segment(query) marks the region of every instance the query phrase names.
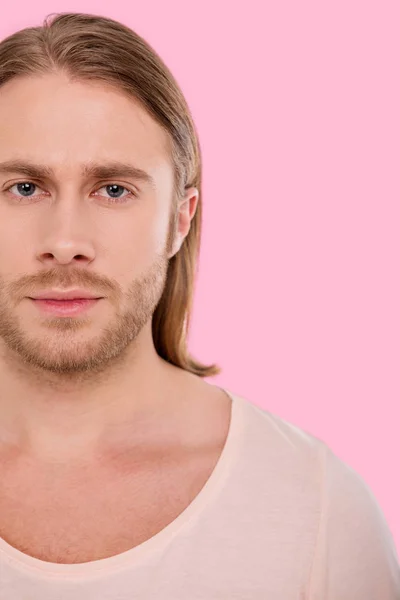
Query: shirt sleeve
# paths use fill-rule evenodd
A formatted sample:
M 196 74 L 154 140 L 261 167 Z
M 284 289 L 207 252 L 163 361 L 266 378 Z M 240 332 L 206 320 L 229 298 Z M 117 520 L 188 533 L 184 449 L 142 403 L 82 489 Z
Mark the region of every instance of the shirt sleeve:
M 379 504 L 365 481 L 349 466 L 338 458 L 324 442 L 322 452 L 323 479 L 320 523 L 307 598 L 309 600 L 400 600 L 400 566 L 394 540 Z

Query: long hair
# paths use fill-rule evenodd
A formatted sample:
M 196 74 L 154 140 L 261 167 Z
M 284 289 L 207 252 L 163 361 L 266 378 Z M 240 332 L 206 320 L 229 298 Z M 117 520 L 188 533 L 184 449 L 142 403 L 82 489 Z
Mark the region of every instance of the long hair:
M 187 103 L 173 75 L 155 51 L 142 37 L 126 26 L 112 19 L 90 14 L 72 13 L 60 13 L 47 16 L 43 22 L 43 26 L 25 28 L 7 37 L 0 42 L 0 86 L 16 77 L 39 75 L 55 72 L 66 73 L 72 81 L 96 80 L 116 87 L 138 101 L 141 105 L 167 133 L 174 171 L 174 184 L 168 246 L 172 242 L 177 216 L 176 208 L 186 189 L 193 186 L 197 188 L 199 195 L 196 212 L 191 222 L 190 230 L 178 252 L 169 260 L 165 288 L 152 317 L 152 334 L 156 351 L 165 360 L 198 376 L 207 377 L 219 374 L 222 369 L 214 364 L 208 366 L 200 363 L 189 354 L 186 340 L 189 329 L 200 245 L 202 214 L 202 167 L 201 152 L 197 132 Z

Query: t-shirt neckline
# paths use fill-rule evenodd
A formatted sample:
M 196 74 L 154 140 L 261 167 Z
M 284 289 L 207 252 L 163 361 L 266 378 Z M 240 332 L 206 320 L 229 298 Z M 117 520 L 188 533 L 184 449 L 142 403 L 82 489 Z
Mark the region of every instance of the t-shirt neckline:
M 0 537 L 0 562 L 5 558 L 9 563 L 13 562 L 23 564 L 25 568 L 46 572 L 50 576 L 64 575 L 82 577 L 97 573 L 102 574 L 136 564 L 150 554 L 162 549 L 178 532 L 211 503 L 221 489 L 230 472 L 230 468 L 235 462 L 235 458 L 239 452 L 240 442 L 242 440 L 244 399 L 224 388 L 219 388 L 231 398 L 231 412 L 229 428 L 223 449 L 217 462 L 210 476 L 198 494 L 184 510 L 171 522 L 153 536 L 133 548 L 113 556 L 97 560 L 81 563 L 57 563 L 45 561 L 24 553 L 11 545 Z

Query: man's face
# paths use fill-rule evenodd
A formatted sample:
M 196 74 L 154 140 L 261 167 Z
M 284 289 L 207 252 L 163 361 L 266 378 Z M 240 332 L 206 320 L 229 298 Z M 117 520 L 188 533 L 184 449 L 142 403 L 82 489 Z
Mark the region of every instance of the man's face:
M 169 233 L 173 185 L 173 169 L 169 159 L 166 134 L 135 101 L 100 83 L 71 83 L 64 75 L 53 75 L 12 80 L 0 88 L 0 348 L 10 350 L 25 362 L 47 371 L 66 375 L 104 369 L 111 359 L 120 358 L 151 317 L 163 291 L 168 263 L 167 237 Z M 31 298 L 50 288 L 75 288 L 83 288 L 103 298 L 81 313 L 68 317 L 47 313 Z M 82 165 L 89 162 L 103 164 L 112 161 L 127 163 L 145 171 L 154 179 L 155 187 L 131 175 L 103 178 L 81 174 Z M 55 173 L 39 180 L 17 171 L 1 172 L 1 162 L 18 160 L 50 167 Z

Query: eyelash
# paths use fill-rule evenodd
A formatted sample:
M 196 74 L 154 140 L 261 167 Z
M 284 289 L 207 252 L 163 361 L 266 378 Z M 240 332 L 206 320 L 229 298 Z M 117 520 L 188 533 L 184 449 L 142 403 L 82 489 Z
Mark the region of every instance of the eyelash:
M 126 199 L 137 196 L 137 194 L 123 185 L 112 182 L 114 183 L 110 183 L 104 184 L 100 187 L 99 187 L 97 191 L 108 186 L 112 186 L 115 185 L 130 193 L 120 198 L 115 198 L 109 197 L 106 199 L 112 203 L 110 204 L 121 204 L 125 203 Z M 42 189 L 38 184 L 32 181 L 28 180 L 19 181 L 14 183 L 3 191 L 9 192 L 12 187 L 22 184 L 28 183 L 33 185 L 37 188 Z M 12 194 L 18 198 L 27 198 L 25 199 L 34 198 L 38 196 L 17 196 L 14 194 Z

